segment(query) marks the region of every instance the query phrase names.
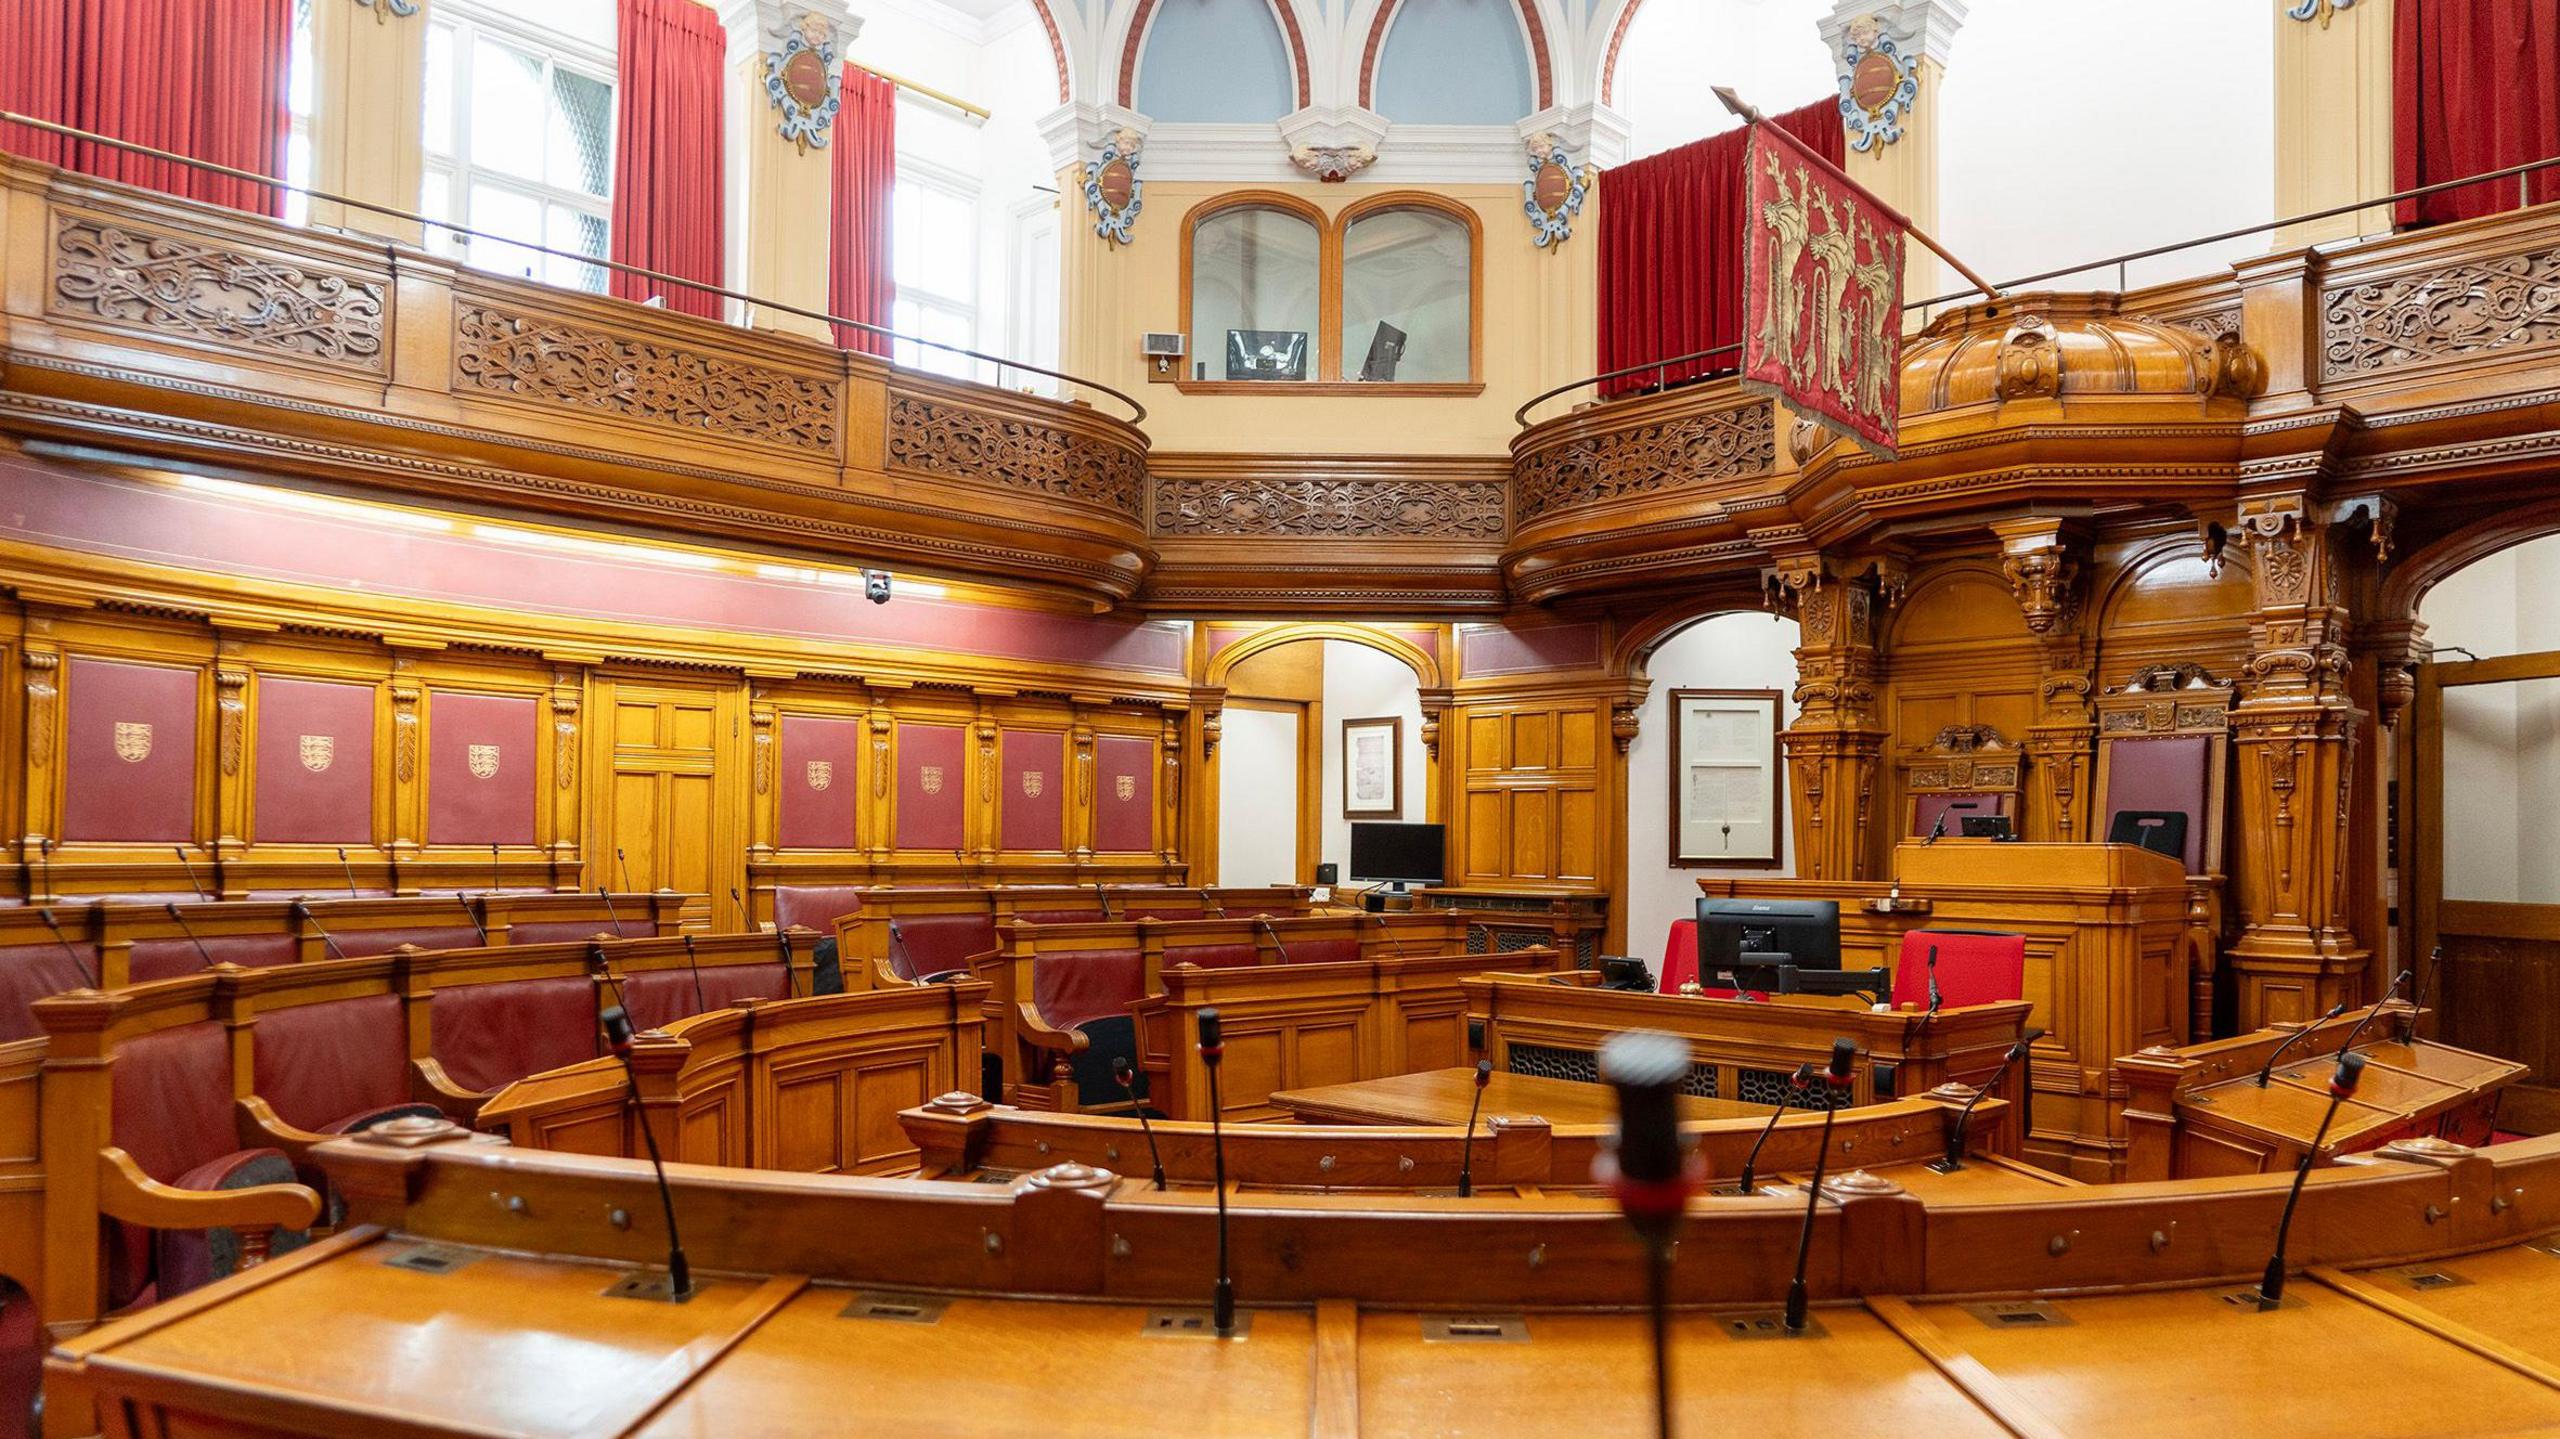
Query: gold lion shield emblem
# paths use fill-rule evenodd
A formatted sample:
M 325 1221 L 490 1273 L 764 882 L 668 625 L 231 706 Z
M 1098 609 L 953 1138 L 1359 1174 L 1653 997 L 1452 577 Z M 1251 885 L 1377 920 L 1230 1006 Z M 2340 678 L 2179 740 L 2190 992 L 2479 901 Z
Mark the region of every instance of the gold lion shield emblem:
M 807 763 L 805 773 L 807 787 L 813 791 L 822 792 L 830 787 L 832 776 L 832 762 L 825 760 L 812 760 Z
M 1021 779 L 1023 791 L 1028 798 L 1037 799 L 1043 792 L 1045 777 L 1043 772 L 1027 770 L 1022 773 Z
M 944 769 L 940 766 L 921 766 L 919 770 L 920 786 L 926 795 L 937 795 L 942 792 L 944 784 Z
M 115 752 L 121 761 L 138 763 L 148 758 L 152 751 L 153 741 L 153 726 L 148 722 L 119 722 L 114 723 L 113 736 Z
M 473 744 L 468 746 L 467 757 L 469 771 L 473 777 L 484 780 L 491 778 L 498 772 L 500 765 L 500 746 L 493 744 Z
M 1135 792 L 1135 776 L 1130 774 L 1122 774 L 1115 777 L 1114 790 L 1117 800 L 1124 802 L 1132 800 Z
M 334 754 L 334 737 L 329 735 L 306 735 L 299 736 L 299 760 L 305 769 L 314 773 L 324 773 L 330 768 Z

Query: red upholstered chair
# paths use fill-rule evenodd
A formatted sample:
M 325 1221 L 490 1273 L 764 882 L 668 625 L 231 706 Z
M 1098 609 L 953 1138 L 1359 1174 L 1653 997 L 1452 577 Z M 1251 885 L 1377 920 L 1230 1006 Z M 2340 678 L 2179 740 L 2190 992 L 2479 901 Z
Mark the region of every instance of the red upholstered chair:
M 404 1012 L 398 995 L 381 994 L 269 1010 L 258 1014 L 254 1033 L 253 1092 L 284 1122 L 304 1131 L 331 1135 L 354 1132 L 408 1113 L 436 1115 L 434 1106 L 412 1103 Z
M 1929 989 L 1928 955 L 1933 945 L 1937 954 L 1936 977 L 1943 1005 L 1952 1007 L 2020 999 L 2023 995 L 2025 937 L 2021 934 L 1954 930 L 1914 930 L 1903 936 L 1892 995 L 1894 1003 L 1927 1006 Z
M 0 1435 L 37 1434 L 33 1416 L 40 1386 L 42 1359 L 47 1346 L 32 1297 L 21 1289 L 0 1282 Z
M 835 934 L 835 920 L 862 910 L 862 888 L 857 886 L 777 886 L 773 892 L 773 918 L 776 929 L 787 929 L 797 925 L 830 936 Z
M 903 979 L 918 980 L 931 975 L 967 969 L 970 959 L 993 952 L 998 946 L 994 920 L 986 913 L 922 914 L 898 919 L 898 935 L 902 943 L 892 942 L 887 953 L 891 966 Z
M 583 975 L 459 986 L 435 991 L 431 1005 L 431 1052 L 454 1084 L 485 1094 L 526 1075 L 593 1058 L 599 1051 L 599 1024 L 594 982 Z
M 234 1117 L 229 1039 L 221 1022 L 201 1021 L 135 1037 L 117 1047 L 112 1074 L 110 1137 L 150 1179 L 182 1189 L 213 1191 L 297 1181 L 290 1159 L 277 1148 L 239 1148 Z M 236 1270 L 240 1255 L 238 1238 L 227 1230 L 153 1231 L 110 1219 L 105 1244 L 109 1307 L 120 1308 L 146 1296 L 163 1301 Z M 307 1230 L 272 1235 L 272 1252 L 280 1254 L 309 1242 Z
M 44 1032 L 29 1008 L 36 1000 L 90 984 L 99 964 L 96 946 L 74 938 L 70 954 L 50 939 L 41 944 L 0 946 L 0 1043 L 41 1036 Z M 78 935 L 78 918 L 76 912 L 61 921 L 67 933 Z
M 626 975 L 622 981 L 623 1001 L 636 1029 L 657 1029 L 695 1014 L 731 1008 L 745 998 L 776 999 L 785 997 L 789 972 L 778 962 L 769 964 L 705 966 L 699 972 L 701 995 L 697 1001 L 695 973 L 688 969 L 657 970 Z
M 1135 1068 L 1139 1057 L 1136 1029 L 1130 1006 L 1145 996 L 1144 952 L 1135 948 L 1081 951 L 1058 955 L 1036 955 L 1033 961 L 1033 1004 L 1041 1019 L 1054 1028 L 1082 1032 L 1088 1046 L 1067 1056 L 1070 1074 L 1077 1087 L 1079 1103 L 1087 1107 L 1120 1101 L 1123 1097 L 1113 1076 L 1112 1059 L 1127 1058 Z M 1025 1082 L 1047 1083 L 1047 1074 L 1024 1074 Z

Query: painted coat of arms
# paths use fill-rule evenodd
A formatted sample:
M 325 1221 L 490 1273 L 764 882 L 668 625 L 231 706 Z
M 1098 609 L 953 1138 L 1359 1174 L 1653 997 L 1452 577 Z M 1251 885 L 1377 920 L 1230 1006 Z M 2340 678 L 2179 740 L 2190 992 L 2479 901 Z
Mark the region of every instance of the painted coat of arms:
M 832 776 L 832 762 L 825 760 L 812 760 L 807 763 L 805 771 L 806 782 L 809 789 L 816 792 L 823 792 L 830 787 Z
M 485 780 L 494 776 L 500 768 L 500 746 L 493 744 L 471 744 L 467 750 L 467 761 L 470 774 L 477 779 Z
M 1043 771 L 1027 770 L 1022 772 L 1021 779 L 1022 788 L 1026 797 L 1036 799 L 1043 793 L 1045 778 Z
M 940 766 L 920 766 L 918 774 L 921 788 L 926 795 L 939 795 L 944 787 L 944 768 Z
M 113 726 L 113 740 L 115 752 L 119 759 L 131 763 L 138 763 L 148 758 L 152 751 L 153 741 L 153 725 L 146 722 L 130 722 L 118 721 Z
M 305 769 L 313 773 L 324 773 L 331 767 L 334 755 L 334 737 L 329 735 L 316 735 L 304 734 L 298 738 L 298 751 L 300 762 Z
M 1744 389 L 1774 396 L 1795 413 L 1853 439 L 1882 458 L 1893 458 L 1897 441 L 1904 234 L 1898 216 L 1817 163 L 1776 125 L 1754 124 L 1746 160 L 1744 320 L 1741 378 Z
M 1116 798 L 1122 802 L 1127 802 L 1134 798 L 1136 786 L 1136 777 L 1131 774 L 1115 775 L 1114 790 Z

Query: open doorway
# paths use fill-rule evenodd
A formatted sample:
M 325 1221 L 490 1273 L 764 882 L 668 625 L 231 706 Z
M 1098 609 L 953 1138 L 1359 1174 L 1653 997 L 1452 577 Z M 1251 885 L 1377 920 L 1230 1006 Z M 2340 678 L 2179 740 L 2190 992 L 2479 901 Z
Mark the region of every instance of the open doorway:
M 1356 820 L 1424 820 L 1429 791 L 1418 675 L 1404 660 L 1381 649 L 1339 638 L 1308 638 L 1277 643 L 1236 662 L 1225 674 L 1218 775 L 1218 884 L 1229 886 L 1318 883 L 1319 866 L 1334 865 L 1338 883 L 1348 883 L 1350 826 Z

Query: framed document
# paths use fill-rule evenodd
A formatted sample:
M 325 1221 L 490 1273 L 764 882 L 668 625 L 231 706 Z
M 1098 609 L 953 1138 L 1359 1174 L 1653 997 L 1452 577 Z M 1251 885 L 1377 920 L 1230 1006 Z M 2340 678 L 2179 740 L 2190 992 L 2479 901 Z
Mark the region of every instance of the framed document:
M 1342 723 L 1343 786 L 1343 814 L 1355 818 L 1398 818 L 1401 814 L 1401 717 L 1346 719 Z
M 1781 707 L 1779 690 L 1671 690 L 1670 815 L 1670 863 L 1676 867 L 1776 868 L 1782 861 L 1782 812 L 1778 736 Z

